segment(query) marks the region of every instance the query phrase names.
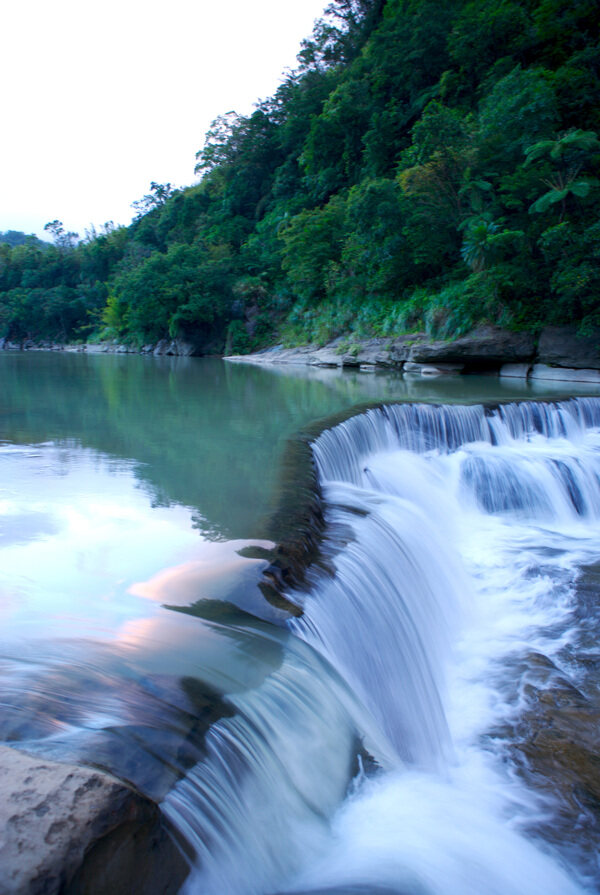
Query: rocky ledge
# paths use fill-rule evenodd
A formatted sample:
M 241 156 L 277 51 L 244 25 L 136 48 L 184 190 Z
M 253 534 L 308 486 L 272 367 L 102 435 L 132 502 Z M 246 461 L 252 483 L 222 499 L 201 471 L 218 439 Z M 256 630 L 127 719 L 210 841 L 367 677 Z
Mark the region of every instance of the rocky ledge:
M 324 346 L 313 345 L 288 348 L 277 346 L 249 355 L 230 357 L 226 359 L 261 364 L 295 364 L 328 367 L 353 367 L 368 371 L 380 369 L 396 369 L 408 374 L 433 375 L 478 372 L 496 372 L 503 376 L 516 378 L 547 379 L 570 382 L 600 383 L 600 329 L 588 336 L 579 336 L 575 326 L 545 327 L 537 339 L 531 333 L 518 333 L 491 326 L 481 326 L 455 340 L 431 340 L 423 333 L 408 334 L 394 338 L 355 339 L 351 337 L 339 338 Z M 113 341 L 94 343 L 69 344 L 27 340 L 20 342 L 0 339 L 0 350 L 62 351 L 92 354 L 136 354 L 173 357 L 186 357 L 217 353 L 216 346 L 198 346 L 180 339 L 168 339 L 138 347 Z
M 178 892 L 188 872 L 187 864 L 165 826 L 158 807 L 120 781 L 96 770 L 51 762 L 27 755 L 7 746 L 0 746 L 0 895 L 106 895 L 148 895 Z
M 113 341 L 78 343 L 71 344 L 51 341 L 34 341 L 29 339 L 22 341 L 13 341 L 4 338 L 0 340 L 0 350 L 15 351 L 48 351 L 95 354 L 138 354 L 160 356 L 192 356 L 200 353 L 194 345 L 181 339 L 165 339 L 158 342 L 138 347 Z
M 600 383 L 600 331 L 587 337 L 578 336 L 575 327 L 546 327 L 537 341 L 532 334 L 512 332 L 491 326 L 482 326 L 459 338 L 445 341 L 431 340 L 421 333 L 412 334 L 393 339 L 374 339 L 351 342 L 346 339 L 338 339 L 324 347 L 312 346 L 286 349 L 280 346 L 250 355 L 227 359 L 262 364 L 299 364 L 338 367 L 357 367 L 363 370 L 394 369 L 410 374 L 431 375 L 479 372 L 496 372 L 501 376 L 538 379 L 551 379 L 563 381 Z

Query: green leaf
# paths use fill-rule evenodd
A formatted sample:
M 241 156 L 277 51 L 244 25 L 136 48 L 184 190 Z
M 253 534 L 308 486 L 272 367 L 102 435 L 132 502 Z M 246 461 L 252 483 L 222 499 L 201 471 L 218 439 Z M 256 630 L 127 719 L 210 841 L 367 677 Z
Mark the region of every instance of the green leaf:
M 542 213 L 548 210 L 554 200 L 555 190 L 551 190 L 542 196 L 529 207 L 529 213 Z
M 560 201 L 564 200 L 571 190 L 570 187 L 568 187 L 562 190 L 555 190 L 551 191 L 549 200 L 549 204 L 555 204 Z
M 556 141 L 550 140 L 545 140 L 536 143 L 529 147 L 525 151 L 526 157 L 525 166 L 529 165 L 532 162 L 537 160 L 545 155 L 551 153 Z
M 573 194 L 574 195 L 580 198 L 584 198 L 589 194 L 591 187 L 590 182 L 586 181 L 576 181 L 571 185 L 570 189 Z

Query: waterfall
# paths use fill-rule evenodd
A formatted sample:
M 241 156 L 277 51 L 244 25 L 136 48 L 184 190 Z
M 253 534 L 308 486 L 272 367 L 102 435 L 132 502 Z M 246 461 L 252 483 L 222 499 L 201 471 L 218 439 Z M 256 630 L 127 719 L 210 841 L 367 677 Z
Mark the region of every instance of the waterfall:
M 215 724 L 207 737 L 206 756 L 166 799 L 165 811 L 198 855 L 187 893 L 387 893 L 419 895 L 559 895 L 598 890 L 593 866 L 578 861 L 576 842 L 561 842 L 559 851 L 536 835 L 558 809 L 549 794 L 530 790 L 517 773 L 510 732 L 523 729 L 528 690 L 541 666 L 585 698 L 588 664 L 578 661 L 577 581 L 583 566 L 600 562 L 600 399 L 580 398 L 553 404 L 526 402 L 495 407 L 473 406 L 392 405 L 371 410 L 323 432 L 312 447 L 326 506 L 326 532 L 322 550 L 332 571 L 314 573 L 308 593 L 288 595 L 303 605 L 303 615 L 290 621 L 284 661 L 258 688 L 228 698 L 236 714 Z M 580 830 L 594 827 L 582 808 Z M 356 774 L 357 741 L 364 747 Z M 599 629 L 600 617 L 585 621 Z

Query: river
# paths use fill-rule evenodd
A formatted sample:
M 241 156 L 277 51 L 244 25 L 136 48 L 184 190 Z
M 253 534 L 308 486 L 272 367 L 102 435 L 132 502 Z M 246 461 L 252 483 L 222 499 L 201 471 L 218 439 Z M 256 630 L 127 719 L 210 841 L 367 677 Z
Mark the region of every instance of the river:
M 597 730 L 599 720 L 597 571 L 600 560 L 600 398 L 569 396 L 494 377 L 418 377 L 232 365 L 216 359 L 0 353 L 0 616 L 0 739 L 45 756 L 104 767 L 154 797 L 197 855 L 184 891 L 193 895 L 266 895 L 279 892 L 380 893 L 435 895 L 599 892 Z M 265 599 L 259 586 L 275 532 L 272 513 L 282 500 L 281 464 L 286 444 L 303 427 L 367 403 L 391 405 L 326 428 L 313 447 L 327 517 L 321 559 L 309 572 L 307 584 L 285 594 L 303 613 L 295 616 Z

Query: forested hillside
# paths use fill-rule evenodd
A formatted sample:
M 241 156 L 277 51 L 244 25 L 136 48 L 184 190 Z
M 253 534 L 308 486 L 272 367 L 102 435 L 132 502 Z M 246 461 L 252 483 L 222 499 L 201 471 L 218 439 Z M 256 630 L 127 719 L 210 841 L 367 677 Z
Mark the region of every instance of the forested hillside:
M 249 118 L 227 113 L 215 122 L 196 158 L 200 183 L 182 191 L 157 183 L 137 205 L 138 217 L 128 228 L 107 227 L 78 244 L 57 220 L 50 225 L 55 245 L 0 243 L 0 336 L 18 339 L 110 337 L 141 344 L 167 337 L 187 339 L 204 351 L 246 351 L 274 341 L 324 341 L 339 334 L 395 334 L 420 328 L 442 338 L 465 332 L 481 320 L 529 330 L 547 323 L 577 322 L 583 332 L 600 323 L 600 235 L 598 170 L 600 161 L 600 60 L 597 0 L 334 0 L 302 47 L 295 70 L 286 76 L 274 96 L 259 103 Z

